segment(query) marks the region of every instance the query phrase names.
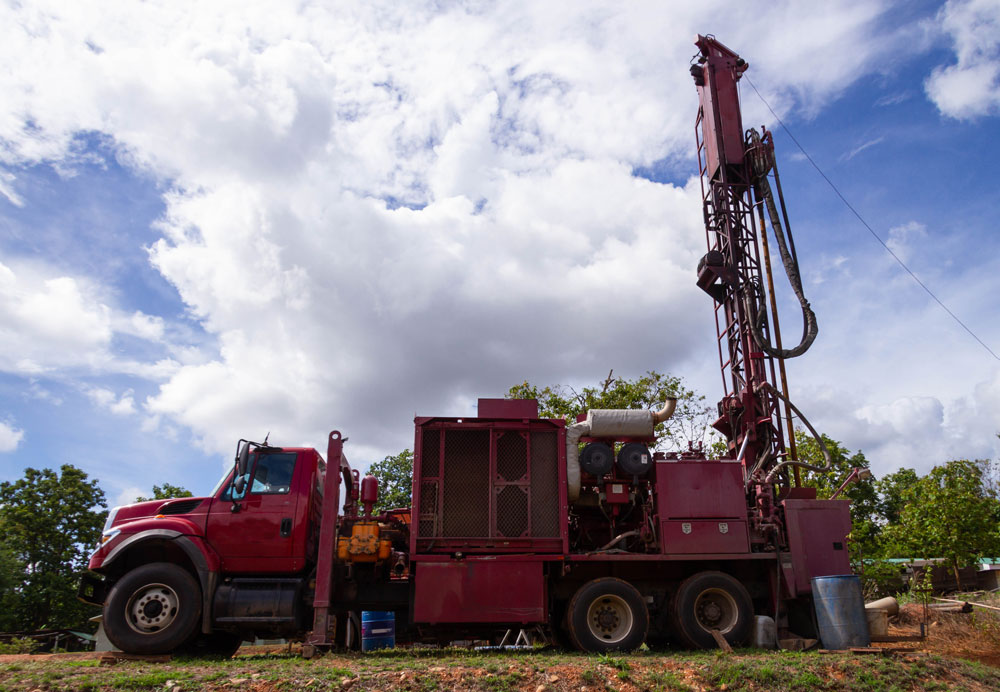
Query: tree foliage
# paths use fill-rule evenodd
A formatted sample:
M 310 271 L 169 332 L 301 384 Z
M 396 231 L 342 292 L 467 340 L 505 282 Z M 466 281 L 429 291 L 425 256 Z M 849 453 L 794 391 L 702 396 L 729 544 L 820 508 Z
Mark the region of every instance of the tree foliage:
M 615 377 L 612 370 L 603 381 L 592 387 L 585 387 L 579 390 L 563 385 L 536 386 L 526 381 L 510 388 L 505 397 L 509 399 L 537 399 L 539 403 L 539 415 L 545 418 L 562 418 L 574 423 L 577 417 L 590 409 L 660 409 L 670 397 L 678 399 L 674 415 L 667 421 L 656 426 L 657 449 L 687 450 L 688 443 L 697 443 L 705 440 L 713 409 L 705 403 L 705 397 L 687 388 L 681 378 L 650 371 L 635 379 Z
M 193 496 L 192 492 L 180 486 L 176 486 L 165 482 L 163 485 L 154 485 L 152 488 L 152 496 L 148 497 L 140 496 L 136 497 L 135 502 L 145 502 L 151 500 L 163 500 Z
M 413 454 L 411 450 L 407 449 L 395 455 L 386 456 L 382 460 L 372 464 L 370 472 L 378 478 L 379 484 L 379 499 L 375 506 L 376 513 L 390 509 L 410 506 L 413 468 Z
M 26 630 L 46 628 L 83 627 L 93 608 L 76 600 L 77 587 L 89 555 L 98 542 L 106 515 L 104 493 L 83 471 L 71 465 L 62 465 L 59 474 L 50 469 L 26 469 L 23 478 L 17 481 L 0 483 L 0 527 L 3 531 L 2 550 L 7 566 L 13 573 L 6 577 L 14 583 L 13 611 L 6 613 L 9 628 Z
M 898 523 L 888 525 L 884 536 L 886 548 L 892 556 L 903 557 L 945 558 L 958 579 L 958 568 L 978 562 L 984 557 L 995 557 L 1000 554 L 1000 533 L 996 521 L 1000 507 L 1000 500 L 985 486 L 980 463 L 967 460 L 954 460 L 933 468 L 930 473 L 901 490 L 902 507 Z

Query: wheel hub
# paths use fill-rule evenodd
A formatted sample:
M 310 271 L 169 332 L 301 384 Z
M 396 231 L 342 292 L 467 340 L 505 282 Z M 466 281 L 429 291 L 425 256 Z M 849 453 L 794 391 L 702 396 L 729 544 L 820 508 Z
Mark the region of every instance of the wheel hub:
M 709 589 L 704 591 L 697 597 L 695 605 L 695 616 L 700 626 L 707 630 L 717 629 L 724 634 L 730 631 L 736 626 L 738 619 L 738 607 L 733 596 L 723 589 Z
M 606 595 L 593 600 L 587 612 L 587 625 L 592 635 L 599 640 L 612 644 L 623 640 L 631 633 L 633 626 L 633 617 L 631 608 L 622 598 L 616 595 Z
M 169 586 L 162 584 L 150 584 L 137 589 L 130 599 L 126 609 L 126 619 L 131 629 L 141 634 L 151 634 L 162 630 L 169 626 L 176 618 L 179 608 L 179 599 L 175 591 Z

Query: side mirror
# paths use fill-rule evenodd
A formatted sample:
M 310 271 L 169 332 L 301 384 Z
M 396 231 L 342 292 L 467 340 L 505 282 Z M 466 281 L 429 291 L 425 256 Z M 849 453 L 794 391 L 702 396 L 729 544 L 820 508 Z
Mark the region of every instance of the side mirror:
M 236 462 L 236 472 L 235 474 L 237 478 L 245 475 L 247 471 L 250 447 L 249 442 L 244 442 L 238 454 Z
M 246 476 L 242 474 L 236 476 L 233 482 L 234 494 L 235 496 L 240 497 L 243 495 L 245 489 L 246 483 Z

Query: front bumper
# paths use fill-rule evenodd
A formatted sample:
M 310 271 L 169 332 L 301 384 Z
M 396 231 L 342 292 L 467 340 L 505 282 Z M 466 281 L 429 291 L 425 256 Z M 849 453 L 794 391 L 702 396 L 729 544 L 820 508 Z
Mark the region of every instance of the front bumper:
M 103 605 L 106 599 L 110 585 L 104 580 L 92 574 L 83 574 L 78 590 L 77 598 L 82 601 L 89 604 L 99 606 Z

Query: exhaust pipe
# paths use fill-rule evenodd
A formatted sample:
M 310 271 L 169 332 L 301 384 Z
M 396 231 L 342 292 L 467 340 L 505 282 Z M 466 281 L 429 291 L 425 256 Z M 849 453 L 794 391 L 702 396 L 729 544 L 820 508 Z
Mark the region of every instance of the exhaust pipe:
M 598 436 L 652 436 L 654 427 L 670 418 L 676 410 L 677 398 L 668 398 L 663 409 L 655 411 L 616 409 L 612 410 L 589 410 L 586 420 L 567 426 L 566 431 L 566 450 L 568 498 L 571 503 L 579 499 L 581 487 L 581 474 L 579 462 L 579 441 L 581 437 L 589 435 Z

